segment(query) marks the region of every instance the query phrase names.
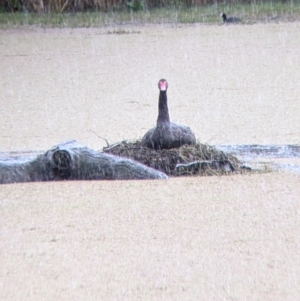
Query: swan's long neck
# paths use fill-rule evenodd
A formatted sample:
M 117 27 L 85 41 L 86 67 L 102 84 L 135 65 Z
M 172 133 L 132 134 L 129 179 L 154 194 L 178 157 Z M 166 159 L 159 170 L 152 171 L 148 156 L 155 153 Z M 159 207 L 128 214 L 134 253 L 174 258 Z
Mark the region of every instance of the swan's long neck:
M 170 122 L 167 101 L 167 91 L 160 91 L 159 98 L 159 106 L 158 104 L 159 114 L 157 120 L 157 125 L 164 123 L 165 125 L 166 123 L 169 124 Z

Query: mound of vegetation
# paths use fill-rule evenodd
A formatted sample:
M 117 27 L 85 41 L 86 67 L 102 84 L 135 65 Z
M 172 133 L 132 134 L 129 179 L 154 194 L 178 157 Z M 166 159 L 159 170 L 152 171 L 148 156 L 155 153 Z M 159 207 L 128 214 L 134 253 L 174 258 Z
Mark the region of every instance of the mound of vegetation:
M 107 147 L 103 148 L 103 152 L 110 154 L 135 160 L 136 161 L 172 176 L 195 175 L 211 175 L 226 174 L 236 172 L 240 172 L 244 170 L 239 160 L 235 157 L 229 154 L 227 154 L 211 146 L 199 143 L 195 145 L 191 146 L 186 145 L 179 148 L 173 149 L 155 150 L 141 146 L 141 140 L 135 141 L 123 141 Z

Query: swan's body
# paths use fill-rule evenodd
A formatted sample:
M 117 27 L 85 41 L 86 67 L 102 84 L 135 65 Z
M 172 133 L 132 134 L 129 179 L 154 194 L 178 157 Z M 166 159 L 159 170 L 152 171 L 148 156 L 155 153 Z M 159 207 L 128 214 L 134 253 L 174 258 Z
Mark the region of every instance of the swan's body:
M 241 22 L 241 19 L 238 18 L 233 16 L 227 17 L 225 13 L 221 13 L 220 17 L 222 17 L 224 23 L 236 23 Z
M 162 79 L 159 82 L 158 86 L 160 90 L 159 97 L 159 114 L 157 120 L 157 125 L 146 133 L 142 139 L 142 146 L 154 149 L 166 149 L 177 148 L 183 145 L 188 144 L 195 144 L 196 140 L 195 136 L 192 132 L 189 127 L 175 123 L 171 123 L 170 121 L 167 102 L 167 92 L 168 84 L 166 80 Z

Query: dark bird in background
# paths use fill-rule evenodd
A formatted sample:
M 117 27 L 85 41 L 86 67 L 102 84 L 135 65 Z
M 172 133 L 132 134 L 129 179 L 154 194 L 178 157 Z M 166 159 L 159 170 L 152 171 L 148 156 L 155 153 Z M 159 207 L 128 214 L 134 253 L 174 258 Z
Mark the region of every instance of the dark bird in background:
M 223 20 L 223 23 L 237 23 L 241 22 L 241 19 L 237 18 L 238 17 L 230 16 L 228 18 L 224 12 L 220 14 L 220 18 L 221 16 Z

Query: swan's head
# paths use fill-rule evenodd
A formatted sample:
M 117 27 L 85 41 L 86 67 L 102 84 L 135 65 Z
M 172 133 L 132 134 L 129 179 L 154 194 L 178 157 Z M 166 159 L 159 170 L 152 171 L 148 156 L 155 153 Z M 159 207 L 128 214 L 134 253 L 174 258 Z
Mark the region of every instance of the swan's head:
M 161 79 L 158 84 L 158 87 L 160 91 L 166 91 L 168 88 L 168 84 L 167 80 L 163 79 Z

